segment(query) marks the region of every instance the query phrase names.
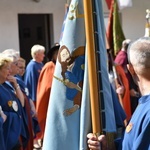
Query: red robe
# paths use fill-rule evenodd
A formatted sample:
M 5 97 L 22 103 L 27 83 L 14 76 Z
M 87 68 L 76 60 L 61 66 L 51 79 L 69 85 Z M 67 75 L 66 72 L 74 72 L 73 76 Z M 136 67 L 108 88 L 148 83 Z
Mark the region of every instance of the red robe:
M 40 75 L 38 81 L 37 92 L 36 109 L 38 119 L 41 130 L 42 131 L 37 134 L 37 139 L 42 139 L 44 135 L 46 119 L 47 115 L 47 111 L 48 107 L 50 94 L 52 83 L 53 75 L 55 67 L 55 64 L 51 61 L 47 63 L 46 63 L 42 69 L 40 73 Z
M 127 120 L 129 120 L 131 117 L 131 108 L 130 99 L 129 84 L 128 80 L 125 73 L 123 69 L 120 65 L 116 65 L 116 70 L 121 79 L 122 82 L 125 89 L 124 95 L 122 99 L 123 106 L 127 116 Z

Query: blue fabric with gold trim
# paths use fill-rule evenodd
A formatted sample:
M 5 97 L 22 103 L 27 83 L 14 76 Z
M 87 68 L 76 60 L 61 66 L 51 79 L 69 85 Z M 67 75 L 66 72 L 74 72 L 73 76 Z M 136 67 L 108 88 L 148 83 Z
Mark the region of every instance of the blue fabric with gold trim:
M 132 116 L 132 117 L 127 127 L 126 128 L 124 137 L 123 142 L 123 146 L 122 150 L 150 150 L 150 95 L 145 95 L 147 96 L 142 96 L 139 100 L 139 104 L 136 109 Z
M 21 126 L 20 124 L 21 128 L 21 132 L 20 135 L 22 139 L 23 148 L 24 147 L 26 147 L 29 137 L 28 125 L 27 120 L 27 115 L 25 109 L 26 108 L 23 108 L 20 102 L 20 101 L 16 96 L 14 92 L 14 88 L 13 87 L 9 82 L 5 82 L 4 84 L 3 82 L 3 87 L 4 85 L 5 89 L 7 89 L 10 95 L 12 100 L 17 102 L 18 106 L 18 111 L 16 112 L 18 115 L 20 119 L 21 117 L 20 122 L 21 120 Z M 8 105 L 6 106 L 5 104 L 4 108 L 7 112 L 8 111 L 12 110 L 13 111 L 12 107 L 8 107 Z
M 10 93 L 11 92 L 7 90 L 9 89 L 4 88 L 2 84 L 0 87 L 0 104 L 4 112 L 7 116 L 7 118 L 4 124 L 3 125 L 3 130 L 6 148 L 8 150 L 10 150 L 18 143 L 19 137 L 21 133 L 21 119 L 19 115 L 16 111 L 13 110 L 12 106 L 10 106 L 8 105 L 8 101 L 10 101 L 14 100 Z

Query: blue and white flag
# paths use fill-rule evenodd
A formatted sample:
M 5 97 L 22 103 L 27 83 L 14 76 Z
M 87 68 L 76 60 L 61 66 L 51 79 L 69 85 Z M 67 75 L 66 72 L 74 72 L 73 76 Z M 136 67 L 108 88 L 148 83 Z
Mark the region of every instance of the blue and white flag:
M 83 150 L 87 149 L 87 139 L 86 137 L 87 133 L 91 132 L 91 122 L 90 109 L 88 76 L 87 65 L 86 48 L 85 29 L 84 18 L 83 5 L 82 0 L 72 0 L 69 9 L 65 22 L 63 34 L 61 38 L 60 45 L 61 45 L 58 53 L 58 57 L 54 74 L 50 99 L 48 110 L 44 139 L 43 146 L 43 150 Z M 114 118 L 113 111 L 110 92 L 108 90 L 104 97 L 110 101 L 107 104 L 111 106 L 105 108 L 109 112 L 106 116 L 107 120 L 107 124 L 108 130 L 113 132 L 115 129 L 115 124 L 112 123 Z M 104 61 L 105 70 L 103 75 L 105 76 L 104 82 L 107 82 L 106 85 L 110 86 L 109 83 L 106 64 L 106 58 Z M 103 35 L 101 36 L 102 40 L 99 42 L 104 42 Z M 104 43 L 102 46 L 106 54 Z M 104 30 L 102 24 L 100 31 Z M 107 87 L 103 90 L 106 91 Z M 101 10 L 100 13 L 104 13 Z M 103 5 L 100 3 L 101 7 Z M 107 89 L 110 90 L 110 88 Z

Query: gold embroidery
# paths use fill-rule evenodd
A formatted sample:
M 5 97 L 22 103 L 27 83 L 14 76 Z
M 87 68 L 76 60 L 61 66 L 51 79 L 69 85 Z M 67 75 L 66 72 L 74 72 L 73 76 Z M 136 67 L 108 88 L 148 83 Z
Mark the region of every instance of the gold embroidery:
M 11 107 L 12 107 L 13 101 L 9 100 L 11 101 L 8 101 L 8 106 Z
M 80 88 L 78 84 L 73 84 L 75 83 L 71 82 L 67 79 L 64 80 L 59 78 L 55 76 L 54 77 L 54 78 L 61 82 L 66 86 L 69 88 L 75 89 L 80 92 L 82 92 L 81 86 Z
M 71 20 L 75 19 L 76 18 L 83 18 L 84 16 L 84 14 L 79 14 L 78 5 L 77 1 L 74 5 L 72 3 L 70 6 L 68 14 L 68 19 Z
M 18 110 L 18 105 L 16 101 L 9 100 L 7 103 L 8 103 L 8 106 L 13 108 L 13 110 L 17 112 Z

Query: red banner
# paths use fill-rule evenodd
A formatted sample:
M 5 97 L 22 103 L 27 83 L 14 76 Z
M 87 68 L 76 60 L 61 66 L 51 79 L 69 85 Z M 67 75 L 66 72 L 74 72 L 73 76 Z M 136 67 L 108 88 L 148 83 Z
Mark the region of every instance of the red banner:
M 110 9 L 112 0 L 106 0 L 106 2 L 108 9 Z

